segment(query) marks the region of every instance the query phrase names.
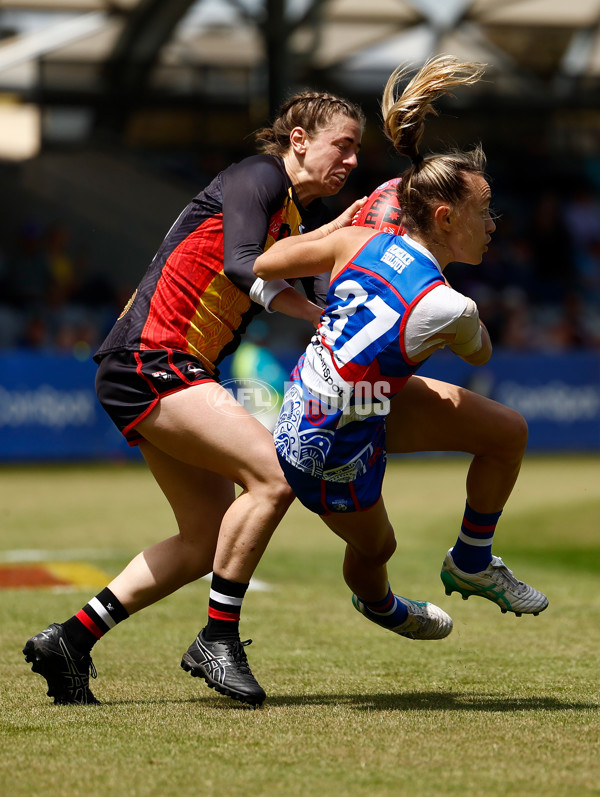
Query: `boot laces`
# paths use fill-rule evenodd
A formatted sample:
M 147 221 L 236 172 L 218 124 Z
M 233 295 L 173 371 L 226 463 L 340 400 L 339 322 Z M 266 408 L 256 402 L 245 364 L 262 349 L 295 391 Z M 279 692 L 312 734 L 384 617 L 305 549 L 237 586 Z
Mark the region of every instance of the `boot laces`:
M 493 563 L 494 568 L 497 576 L 502 583 L 502 586 L 511 588 L 517 592 L 522 592 L 526 589 L 526 585 L 515 577 L 514 577 L 513 573 L 505 564 L 501 558 L 497 557 Z
M 238 639 L 236 640 L 232 640 L 229 644 L 231 654 L 235 662 L 239 665 L 240 669 L 247 674 L 251 674 L 244 648 L 252 643 L 251 638 L 242 642 Z

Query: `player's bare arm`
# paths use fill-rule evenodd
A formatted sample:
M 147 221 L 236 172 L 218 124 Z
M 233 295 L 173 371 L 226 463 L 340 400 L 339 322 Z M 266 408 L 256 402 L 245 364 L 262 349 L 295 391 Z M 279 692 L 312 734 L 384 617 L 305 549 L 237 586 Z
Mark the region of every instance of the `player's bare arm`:
M 255 260 L 254 273 L 263 280 L 286 279 L 317 275 L 327 271 L 332 271 L 339 263 L 345 264 L 360 247 L 373 236 L 373 231 L 363 227 L 346 227 L 330 231 L 328 224 L 316 230 L 299 236 L 291 237 L 278 241 Z
M 322 311 L 322 308 L 310 301 L 294 288 L 290 286 L 276 295 L 269 306 L 272 311 L 280 312 L 288 316 L 308 321 L 316 327 L 318 325 Z

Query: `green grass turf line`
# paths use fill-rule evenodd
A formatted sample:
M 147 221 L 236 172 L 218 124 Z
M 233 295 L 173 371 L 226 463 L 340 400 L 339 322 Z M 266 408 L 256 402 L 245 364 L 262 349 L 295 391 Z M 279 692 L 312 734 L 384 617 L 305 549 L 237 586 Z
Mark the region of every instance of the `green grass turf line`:
M 255 575 L 272 586 L 271 592 L 248 592 L 242 617 L 242 635 L 255 641 L 247 650 L 252 668 L 269 695 L 263 709 L 249 712 L 180 670 L 180 657 L 205 619 L 209 584 L 200 580 L 121 624 L 94 649 L 99 677 L 92 687 L 104 704 L 98 707 L 55 707 L 45 695 L 42 678 L 31 673 L 20 652 L 26 638 L 52 620 L 63 620 L 83 605 L 90 593 L 17 590 L 0 593 L 0 793 L 13 797 L 38 793 L 71 797 L 197 795 L 314 797 L 329 793 L 352 797 L 480 794 L 563 797 L 598 795 L 600 722 L 599 701 L 600 600 L 598 588 L 600 458 L 527 458 L 519 483 L 499 525 L 495 549 L 517 573 L 548 594 L 551 606 L 537 618 L 504 615 L 488 601 L 445 596 L 438 573 L 443 555 L 455 539 L 464 505 L 465 459 L 392 460 L 384 488 L 400 545 L 390 565 L 391 582 L 410 597 L 435 601 L 453 616 L 456 628 L 446 641 L 420 642 L 402 639 L 369 623 L 353 609 L 341 576 L 342 543 L 296 503 L 278 530 Z M 174 531 L 168 507 L 146 470 L 136 467 L 89 466 L 74 468 L 9 469 L 1 473 L 0 513 L 3 519 L 2 551 L 30 548 L 107 549 L 100 566 L 112 575 L 139 549 Z

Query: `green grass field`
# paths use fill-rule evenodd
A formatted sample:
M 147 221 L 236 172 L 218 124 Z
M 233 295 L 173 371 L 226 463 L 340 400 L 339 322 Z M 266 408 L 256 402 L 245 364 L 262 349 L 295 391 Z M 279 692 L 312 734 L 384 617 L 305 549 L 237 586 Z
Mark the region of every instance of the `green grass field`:
M 65 620 L 99 589 L 64 591 L 17 589 L 0 591 L 0 794 L 10 797 L 21 795 L 158 795 L 233 797 L 267 795 L 366 797 L 494 794 L 550 797 L 600 794 L 599 652 L 600 648 L 600 457 L 529 457 L 499 526 L 494 549 L 519 576 L 547 593 L 551 605 L 540 617 L 504 615 L 488 601 L 445 596 L 439 575 L 442 557 L 454 541 L 462 515 L 467 460 L 459 457 L 391 461 L 384 491 L 400 544 L 389 569 L 394 589 L 412 598 L 432 600 L 454 616 L 454 632 L 445 641 L 407 641 L 372 625 L 354 611 L 341 577 L 342 544 L 313 515 L 294 504 L 275 536 L 255 576 L 271 588 L 247 593 L 242 620 L 242 638 L 253 637 L 248 660 L 268 695 L 264 708 L 253 712 L 217 694 L 179 668 L 180 657 L 205 621 L 209 583 L 201 580 L 121 624 L 94 648 L 94 659 L 99 675 L 92 689 L 104 704 L 98 707 L 55 706 L 45 695 L 45 681 L 31 672 L 20 651 L 26 639 L 50 622 Z M 39 550 L 93 564 L 112 576 L 140 549 L 175 531 L 168 506 L 144 466 L 0 468 L 1 559 L 8 561 L 11 551 Z

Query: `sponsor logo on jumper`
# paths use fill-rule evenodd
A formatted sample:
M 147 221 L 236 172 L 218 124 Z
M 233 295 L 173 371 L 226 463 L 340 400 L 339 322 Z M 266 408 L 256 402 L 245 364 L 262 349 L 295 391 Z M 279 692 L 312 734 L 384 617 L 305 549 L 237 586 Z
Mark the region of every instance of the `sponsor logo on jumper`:
M 333 378 L 332 372 L 324 356 L 324 346 L 318 342 L 318 338 L 315 336 L 312 340 L 313 346 L 315 353 L 319 359 L 321 366 L 321 376 L 327 383 L 331 387 L 332 391 L 341 396 L 343 392 L 343 388 L 336 384 Z
M 403 249 L 393 243 L 386 251 L 381 259 L 382 262 L 388 265 L 398 273 L 401 274 L 407 266 L 409 266 L 415 259 Z

